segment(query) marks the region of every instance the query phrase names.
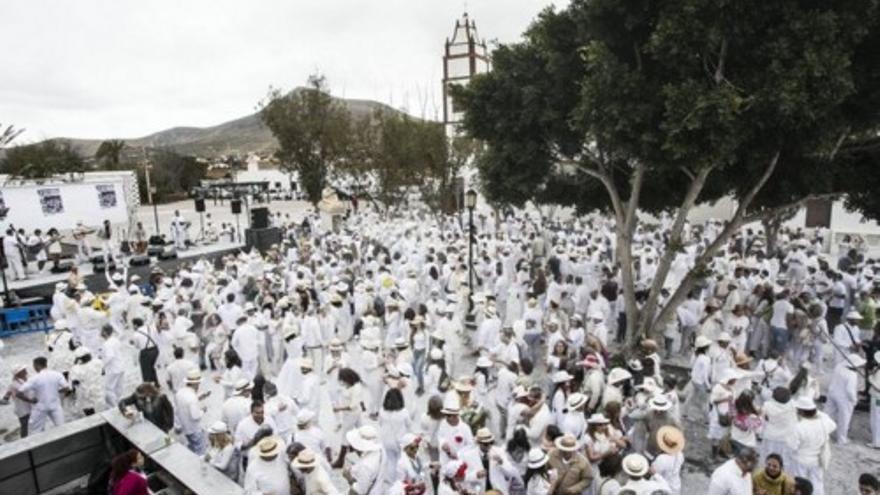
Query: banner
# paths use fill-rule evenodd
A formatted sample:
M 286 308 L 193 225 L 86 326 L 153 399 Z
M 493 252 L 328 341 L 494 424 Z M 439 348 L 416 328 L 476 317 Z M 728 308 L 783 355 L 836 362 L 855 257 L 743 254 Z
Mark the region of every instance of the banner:
M 40 203 L 42 208 L 42 212 L 46 215 L 60 214 L 64 212 L 63 202 L 58 188 L 47 188 L 43 189 L 39 189 L 38 194 L 40 198 Z
M 116 191 L 113 185 L 95 185 L 98 194 L 99 206 L 104 209 L 116 207 L 117 203 Z

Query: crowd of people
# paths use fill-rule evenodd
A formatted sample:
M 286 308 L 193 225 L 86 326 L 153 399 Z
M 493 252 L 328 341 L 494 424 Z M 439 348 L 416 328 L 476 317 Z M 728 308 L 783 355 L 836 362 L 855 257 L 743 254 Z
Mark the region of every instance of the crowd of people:
M 54 329 L 48 336 L 46 355 L 16 369 L 8 393 L 25 436 L 65 422 L 64 403 L 72 400 L 79 416 L 115 407 L 131 418 L 140 416 L 178 438 L 220 472 L 255 494 L 588 494 L 592 495 L 682 493 L 685 446 L 708 442 L 709 495 L 844 493 L 825 485 L 832 443 L 847 444 L 853 412 L 861 399 L 870 400 L 871 439 L 857 439 L 880 449 L 880 326 L 876 326 L 880 262 L 846 246 L 835 261 L 820 254 L 821 238 L 783 230 L 773 252 L 762 235 L 743 228 L 712 262 L 701 282 L 657 333 L 628 342 L 613 223 L 598 215 L 569 220 L 536 222 L 525 215 L 480 214 L 472 239 L 455 217 L 436 218 L 413 210 L 388 217 L 368 210 L 350 215 L 341 231 L 324 230 L 315 217 L 297 224 L 281 221 L 285 240 L 262 255 L 256 251 L 182 264 L 173 273 L 154 270 L 147 281 L 114 271 L 103 311 L 95 308 L 95 295 L 83 284 L 58 283 L 52 306 Z M 668 217 L 655 226 L 640 226 L 633 236 L 636 300 L 644 301 L 666 244 Z M 720 223 L 685 227 L 684 244 L 674 259 L 660 299 L 666 300 L 720 230 Z M 114 460 L 112 494 L 138 493 L 140 483 L 128 476 L 139 462 L 136 452 Z M 219 417 L 210 421 L 205 401 L 212 389 L 224 395 Z M 877 478 L 869 472 L 857 479 L 862 494 L 880 494 Z M 126 374 L 139 373 L 136 390 L 125 390 Z M 474 241 L 473 265 L 467 254 Z

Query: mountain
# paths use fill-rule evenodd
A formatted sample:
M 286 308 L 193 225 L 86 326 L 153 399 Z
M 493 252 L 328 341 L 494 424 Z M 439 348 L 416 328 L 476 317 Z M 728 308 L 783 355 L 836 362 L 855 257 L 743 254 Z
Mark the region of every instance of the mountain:
M 270 130 L 262 124 L 258 112 L 214 126 L 206 127 L 176 127 L 154 133 L 143 137 L 125 140 L 130 154 L 139 152 L 142 147 L 168 147 L 180 153 L 201 157 L 213 157 L 232 154 L 246 154 L 250 152 L 263 153 L 272 151 L 277 147 L 277 143 Z M 384 103 L 369 100 L 334 98 L 345 106 L 354 117 L 368 116 L 378 109 L 391 112 L 398 112 Z M 68 140 L 79 148 L 81 155 L 88 157 L 93 156 L 103 139 L 79 139 L 55 138 Z M 297 88 L 292 91 L 299 91 L 304 88 Z

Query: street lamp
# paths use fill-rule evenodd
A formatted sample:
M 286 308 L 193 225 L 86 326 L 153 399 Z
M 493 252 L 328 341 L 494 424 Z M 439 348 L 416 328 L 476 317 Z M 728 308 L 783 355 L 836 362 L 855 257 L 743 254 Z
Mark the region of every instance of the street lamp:
M 473 189 L 469 189 L 465 194 L 465 205 L 468 209 L 469 213 L 468 253 L 468 275 L 469 301 L 469 312 L 473 311 L 473 251 L 474 235 L 473 212 L 476 205 L 477 194 Z

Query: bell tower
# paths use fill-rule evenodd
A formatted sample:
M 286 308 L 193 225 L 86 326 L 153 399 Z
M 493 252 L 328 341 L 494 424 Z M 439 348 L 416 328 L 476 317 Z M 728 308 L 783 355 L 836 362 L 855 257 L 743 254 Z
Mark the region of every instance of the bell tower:
M 467 85 L 473 76 L 490 71 L 490 62 L 485 41 L 479 38 L 475 23 L 466 12 L 456 21 L 452 37 L 447 39 L 445 43 L 445 52 L 443 58 L 443 120 L 448 138 L 454 137 L 458 133 L 457 126 L 461 120 L 461 112 L 454 107 L 452 98 L 449 89 L 451 85 Z

